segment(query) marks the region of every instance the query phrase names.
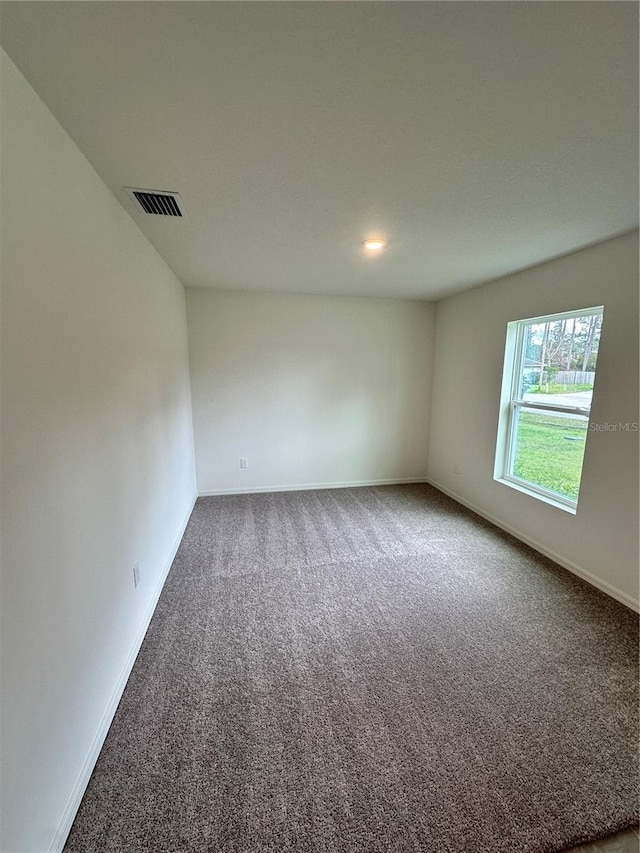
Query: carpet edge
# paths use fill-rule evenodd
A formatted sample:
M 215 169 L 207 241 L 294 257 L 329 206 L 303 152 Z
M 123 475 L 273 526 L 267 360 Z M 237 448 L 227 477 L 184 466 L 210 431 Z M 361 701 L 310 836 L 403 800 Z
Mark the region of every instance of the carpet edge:
M 57 827 L 47 849 L 47 853 L 62 853 L 65 844 L 111 725 L 156 608 L 160 596 L 182 540 L 198 496 L 194 495 L 177 534 L 154 593 L 116 684 L 72 790 L 70 794 Z
M 530 537 L 527 536 L 517 529 L 508 525 L 489 513 L 445 487 L 433 479 L 427 478 L 426 482 L 446 495 L 517 539 L 553 561 L 598 589 L 636 612 L 640 612 L 640 601 L 596 576 Z

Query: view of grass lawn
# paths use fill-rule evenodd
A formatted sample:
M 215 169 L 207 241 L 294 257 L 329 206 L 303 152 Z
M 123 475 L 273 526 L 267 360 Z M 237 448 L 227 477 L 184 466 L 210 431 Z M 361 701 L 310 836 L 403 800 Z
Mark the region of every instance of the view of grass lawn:
M 534 385 L 529 388 L 529 393 L 554 394 L 563 394 L 593 390 L 593 384 L 560 384 L 550 383 L 542 386 Z
M 551 490 L 567 498 L 577 500 L 578 496 L 588 423 L 586 419 L 566 416 L 521 411 L 518 418 L 515 440 L 515 455 L 513 469 L 514 475 L 526 481 Z

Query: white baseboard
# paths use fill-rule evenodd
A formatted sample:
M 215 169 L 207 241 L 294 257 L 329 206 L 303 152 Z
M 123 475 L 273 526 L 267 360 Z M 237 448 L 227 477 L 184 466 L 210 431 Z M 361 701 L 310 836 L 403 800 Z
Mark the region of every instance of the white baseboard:
M 242 488 L 201 491 L 197 496 L 201 497 L 218 496 L 236 494 L 249 494 L 271 492 L 314 490 L 346 488 L 385 485 L 409 484 L 414 483 L 427 483 L 427 477 L 422 476 L 418 477 L 353 481 L 329 482 L 306 484 L 260 486 Z
M 640 612 L 640 602 L 612 585 L 594 575 L 561 555 L 518 530 L 503 522 L 434 480 L 426 479 L 429 484 L 498 527 L 531 547 L 589 583 L 636 612 Z
M 151 601 L 135 639 L 88 752 L 78 777 L 70 795 L 55 833 L 48 848 L 48 853 L 61 853 L 93 771 L 142 643 L 148 628 L 165 582 L 183 536 L 197 498 L 194 498 L 175 540 Z

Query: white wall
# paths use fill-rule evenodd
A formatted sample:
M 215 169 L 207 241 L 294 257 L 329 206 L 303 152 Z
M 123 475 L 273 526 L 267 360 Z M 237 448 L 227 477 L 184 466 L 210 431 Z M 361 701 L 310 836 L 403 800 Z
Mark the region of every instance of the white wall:
M 591 423 L 638 423 L 638 236 L 636 232 L 438 302 L 429 466 L 430 480 L 525 539 L 630 603 L 638 600 L 638 432 L 608 431 L 588 433 L 577 515 L 572 515 L 493 481 L 493 474 L 506 327 L 509 321 L 604 304 L 605 310 L 591 415 Z
M 195 495 L 184 291 L 13 64 L 2 54 L 2 496 L 2 852 L 45 851 L 60 845 L 167 569 Z M 620 594 L 637 600 L 638 435 L 624 432 L 589 433 L 578 514 L 574 517 L 492 481 L 505 329 L 510 320 L 604 303 L 605 316 L 592 418 L 596 423 L 638 421 L 637 234 L 619 239 L 443 301 L 439 304 L 432 419 L 429 410 L 434 332 L 434 306 L 417 302 L 190 290 L 187 297 L 199 489 L 204 492 L 419 479 L 427 474 L 427 446 L 431 422 L 429 474 L 435 483 Z M 142 585 L 133 590 L 132 565 L 141 565 Z M 249 469 L 239 470 L 239 457 L 249 457 Z
M 198 488 L 200 493 L 331 485 L 424 478 L 426 474 L 434 306 L 428 303 L 394 300 L 249 293 L 187 288 L 187 303 Z M 239 457 L 248 457 L 249 469 L 239 470 Z
M 1 848 L 4 853 L 48 850 L 57 831 L 59 846 L 81 790 L 76 789 L 95 736 L 102 732 L 134 650 L 195 495 L 184 290 L 5 54 L 2 55 L 2 766 L 3 819 Z M 142 584 L 134 590 L 131 566 L 140 563 Z

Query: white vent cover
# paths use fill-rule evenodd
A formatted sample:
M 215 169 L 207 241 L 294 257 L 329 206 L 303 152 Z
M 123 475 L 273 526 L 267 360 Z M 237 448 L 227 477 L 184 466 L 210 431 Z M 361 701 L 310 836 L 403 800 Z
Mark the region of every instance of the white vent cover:
M 176 217 L 182 217 L 183 215 L 181 199 L 178 193 L 172 192 L 128 187 L 124 187 L 136 204 L 137 208 L 145 214 Z

